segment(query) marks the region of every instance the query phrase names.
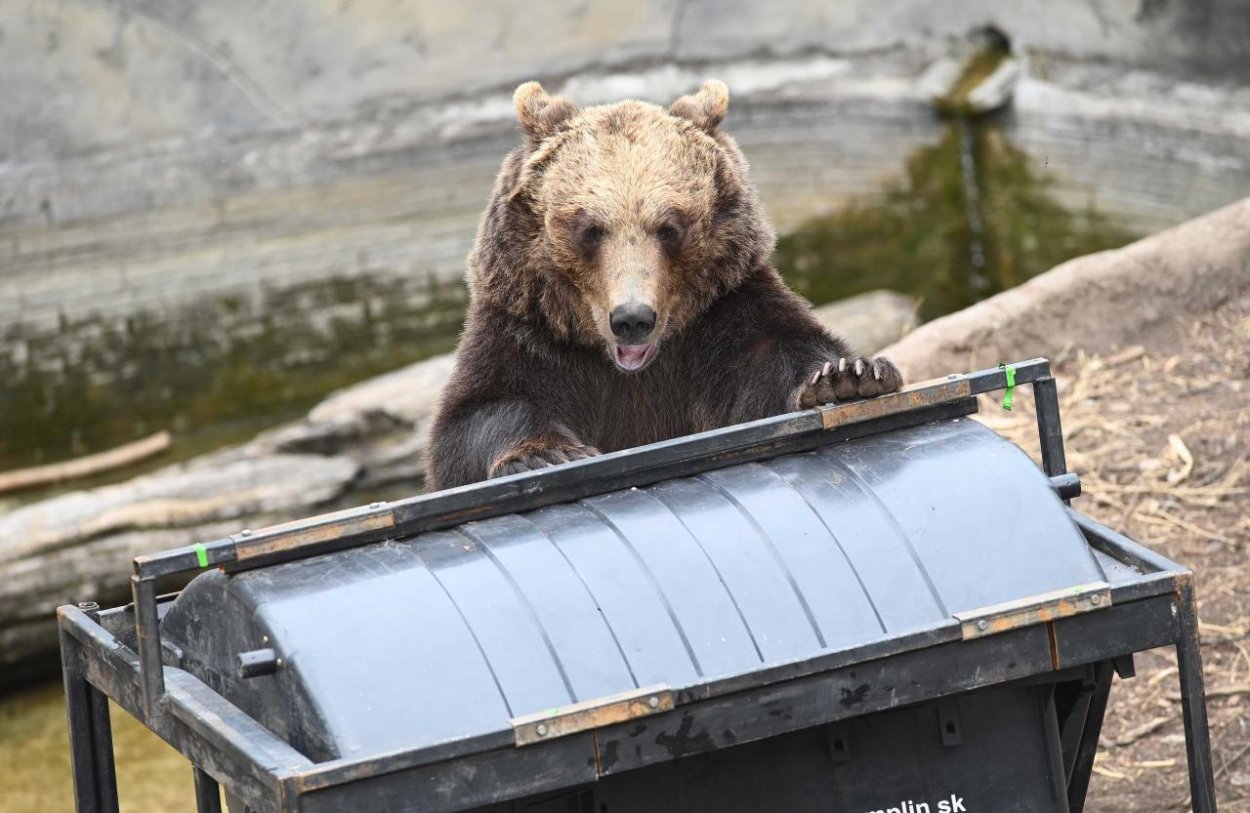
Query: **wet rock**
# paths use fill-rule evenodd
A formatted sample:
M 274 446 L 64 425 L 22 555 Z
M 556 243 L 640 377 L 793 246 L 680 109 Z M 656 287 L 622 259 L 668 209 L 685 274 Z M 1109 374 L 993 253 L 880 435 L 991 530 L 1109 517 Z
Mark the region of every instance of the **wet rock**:
M 998 64 L 992 73 L 981 80 L 967 92 L 965 99 L 969 110 L 975 114 L 988 113 L 1006 106 L 1012 99 L 1017 84 L 1022 74 L 1020 63 L 1014 57 L 1008 57 Z

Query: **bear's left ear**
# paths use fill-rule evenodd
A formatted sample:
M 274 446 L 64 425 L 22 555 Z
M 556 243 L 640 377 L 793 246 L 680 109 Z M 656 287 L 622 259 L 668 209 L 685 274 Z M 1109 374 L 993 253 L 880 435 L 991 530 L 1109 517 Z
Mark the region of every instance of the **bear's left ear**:
M 697 93 L 684 96 L 676 100 L 668 109 L 671 114 L 687 119 L 709 134 L 715 131 L 726 115 L 729 101 L 729 94 L 726 84 L 719 80 L 707 80 Z
M 531 81 L 520 85 L 514 93 L 514 102 L 521 127 L 532 145 L 536 145 L 557 131 L 562 123 L 578 112 L 578 107 L 567 98 L 549 96 L 539 83 Z

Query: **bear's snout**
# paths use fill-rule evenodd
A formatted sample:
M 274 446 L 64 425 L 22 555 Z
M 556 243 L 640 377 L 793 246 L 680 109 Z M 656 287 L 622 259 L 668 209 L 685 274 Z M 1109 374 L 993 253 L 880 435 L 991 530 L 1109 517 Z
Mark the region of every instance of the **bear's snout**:
M 629 344 L 639 344 L 650 336 L 655 327 L 657 315 L 654 309 L 645 303 L 635 302 L 616 306 L 611 312 L 609 321 L 612 332 L 623 342 Z

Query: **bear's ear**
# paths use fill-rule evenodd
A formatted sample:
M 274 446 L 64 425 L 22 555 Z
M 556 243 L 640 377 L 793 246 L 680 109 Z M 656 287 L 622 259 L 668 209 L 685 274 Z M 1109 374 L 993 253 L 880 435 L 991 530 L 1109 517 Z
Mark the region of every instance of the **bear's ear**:
M 531 81 L 520 85 L 514 93 L 514 102 L 521 127 L 531 143 L 535 145 L 556 132 L 565 121 L 578 112 L 578 107 L 565 97 L 550 97 L 538 82 Z
M 727 86 L 720 80 L 707 80 L 697 93 L 684 96 L 676 100 L 668 109 L 671 114 L 689 120 L 705 132 L 712 133 L 723 120 L 727 112 L 729 97 Z

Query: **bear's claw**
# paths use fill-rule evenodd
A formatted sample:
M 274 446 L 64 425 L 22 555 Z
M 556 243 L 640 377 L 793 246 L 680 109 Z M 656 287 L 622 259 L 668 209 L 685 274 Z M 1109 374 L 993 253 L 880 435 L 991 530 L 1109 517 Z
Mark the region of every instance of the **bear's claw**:
M 599 450 L 592 446 L 571 444 L 559 444 L 540 449 L 519 451 L 513 454 L 504 456 L 491 467 L 488 473 L 489 479 L 543 468 L 596 456 L 600 454 Z
M 797 393 L 796 403 L 799 408 L 804 409 L 818 405 L 873 397 L 896 391 L 902 386 L 902 376 L 894 365 L 884 357 L 872 359 L 863 357 L 853 358 L 842 357 L 832 361 L 828 361 L 803 382 Z

